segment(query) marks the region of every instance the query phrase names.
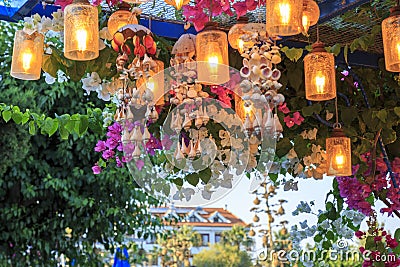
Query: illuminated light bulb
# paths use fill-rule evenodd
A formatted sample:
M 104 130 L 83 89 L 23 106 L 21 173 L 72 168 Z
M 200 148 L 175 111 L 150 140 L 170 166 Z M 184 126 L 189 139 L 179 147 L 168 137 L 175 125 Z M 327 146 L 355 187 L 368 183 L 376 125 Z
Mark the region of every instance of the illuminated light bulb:
M 299 34 L 302 30 L 303 0 L 267 0 L 266 3 L 266 29 L 267 33 L 271 36 L 289 36 Z
M 245 117 L 246 116 L 251 116 L 252 108 L 251 104 L 250 106 L 249 104 L 248 106 L 244 104 Z
M 335 145 L 334 148 L 334 158 L 332 164 L 333 168 L 337 170 L 342 170 L 345 165 L 346 158 L 344 152 L 342 145 Z
M 279 10 L 281 19 L 281 23 L 284 25 L 288 25 L 290 21 L 290 14 L 291 8 L 289 4 L 287 3 L 281 3 L 283 4 L 279 4 Z
M 238 51 L 242 54 L 244 51 L 244 41 L 241 39 L 239 39 L 238 42 Z
M 323 72 L 317 72 L 317 74 L 315 78 L 315 83 L 318 95 L 319 94 L 322 94 L 326 91 L 324 91 L 326 80 L 325 76 L 321 73 Z
M 397 43 L 397 51 L 398 57 L 400 60 L 400 43 Z
M 87 42 L 88 34 L 86 30 L 84 29 L 77 29 L 76 32 L 76 37 L 78 50 L 81 52 L 86 50 L 87 46 Z
M 31 52 L 32 51 L 27 51 L 22 54 L 22 65 L 25 72 L 26 72 L 31 68 L 31 64 L 33 56 Z
M 310 22 L 308 17 L 307 15 L 303 13 L 302 20 L 302 24 L 303 28 L 306 33 L 308 32 L 310 26 Z

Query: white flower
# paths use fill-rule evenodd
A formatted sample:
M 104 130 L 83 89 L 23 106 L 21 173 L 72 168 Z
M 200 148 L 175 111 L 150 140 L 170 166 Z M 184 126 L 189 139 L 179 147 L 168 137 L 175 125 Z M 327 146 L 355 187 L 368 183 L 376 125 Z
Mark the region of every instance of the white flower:
M 104 90 L 99 90 L 97 91 L 98 95 L 98 98 L 103 100 L 104 101 L 110 101 L 111 96 L 110 95 L 108 91 L 103 89 Z
M 39 32 L 46 33 L 48 31 L 53 29 L 52 20 L 50 18 L 46 17 L 42 17 L 39 24 L 38 23 L 38 28 Z
M 45 81 L 47 84 L 53 84 L 56 80 L 56 78 L 52 77 L 49 73 L 45 72 L 44 71 Z
M 101 82 L 102 82 L 99 76 L 96 72 L 92 72 L 90 77 L 88 73 L 88 77 L 82 79 L 83 87 L 82 87 L 87 93 L 89 95 L 91 91 L 95 91 L 102 90 Z
M 301 228 L 304 229 L 308 228 L 307 221 L 306 219 L 305 221 L 301 222 L 300 223 Z
M 104 40 L 112 40 L 113 38 L 109 31 L 108 32 L 108 28 L 107 27 L 103 27 L 99 32 L 99 37 Z
M 57 72 L 57 80 L 59 83 L 63 83 L 67 81 L 68 81 L 69 78 L 63 71 L 59 70 Z
M 103 40 L 99 38 L 99 50 L 102 50 L 106 48 L 106 46 Z

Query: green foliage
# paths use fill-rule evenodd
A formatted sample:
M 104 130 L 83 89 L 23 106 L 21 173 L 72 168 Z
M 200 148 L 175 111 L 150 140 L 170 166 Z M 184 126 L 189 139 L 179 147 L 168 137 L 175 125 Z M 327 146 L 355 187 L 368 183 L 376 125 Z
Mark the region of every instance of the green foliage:
M 198 267 L 207 267 L 211 266 L 216 267 L 224 267 L 228 266 L 235 267 L 247 267 L 252 265 L 251 260 L 247 252 L 238 250 L 237 247 L 229 245 L 225 245 L 217 243 L 213 245 L 208 249 L 203 250 L 199 253 L 195 255 L 193 260 L 193 264 Z
M 98 158 L 93 149 L 97 141 L 103 134 L 101 109 L 105 105 L 93 97 L 83 96 L 82 84 L 69 81 L 52 85 L 46 84 L 43 78 L 38 81 L 22 81 L 11 78 L 9 74 L 11 58 L 11 43 L 15 26 L 5 23 L 0 23 L 1 30 L 4 34 L 0 35 L 0 71 L 1 75 L 0 92 L 0 122 L 0 143 L 2 160 L 0 164 L 0 266 L 55 266 L 58 255 L 62 253 L 68 258 L 81 266 L 99 266 L 101 261 L 97 247 L 99 243 L 112 252 L 124 239 L 124 234 L 148 236 L 150 229 L 159 225 L 158 221 L 151 218 L 147 209 L 147 205 L 158 205 L 157 201 L 137 189 L 135 183 L 126 169 L 111 169 L 97 176 L 93 175 L 91 167 Z M 73 229 L 69 235 L 65 229 Z

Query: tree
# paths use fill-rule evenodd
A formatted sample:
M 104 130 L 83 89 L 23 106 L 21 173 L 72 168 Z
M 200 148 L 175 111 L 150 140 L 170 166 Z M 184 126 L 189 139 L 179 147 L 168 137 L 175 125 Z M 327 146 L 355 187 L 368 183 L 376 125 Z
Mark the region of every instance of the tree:
M 157 244 L 161 246 L 156 252 L 156 256 L 161 256 L 161 266 L 168 266 L 185 267 L 190 266 L 191 248 L 200 246 L 202 241 L 201 235 L 197 232 L 192 229 L 194 228 L 184 225 L 177 230 L 169 231 L 162 235 L 160 234 L 158 235 Z
M 209 249 L 205 249 L 200 252 L 194 256 L 193 263 L 197 267 L 207 267 L 211 266 L 216 267 L 224 267 L 228 266 L 235 267 L 247 267 L 252 266 L 251 260 L 247 252 L 238 250 L 239 249 L 235 246 L 230 245 L 226 244 L 217 243 L 212 245 Z
M 0 154 L 1 158 L 0 167 L 0 266 L 54 266 L 61 253 L 81 266 L 97 266 L 101 260 L 97 253 L 96 243 L 99 242 L 112 252 L 123 242 L 125 234 L 148 235 L 148 228 L 159 225 L 157 220 L 152 219 L 146 208 L 150 205 L 159 205 L 157 201 L 139 190 L 126 169 L 113 169 L 94 177 L 91 167 L 97 158 L 93 150 L 97 140 L 104 135 L 102 112 L 105 103 L 98 101 L 93 97 L 85 96 L 81 84 L 69 81 L 48 85 L 43 78 L 38 81 L 22 81 L 11 78 L 9 74 L 11 59 L 12 40 L 16 25 L 0 22 L 0 31 L 4 34 L 0 35 L 0 102 L 0 106 L 13 110 L 17 115 L 9 118 L 10 111 L 4 110 L 0 116 Z M 68 113 L 68 128 L 72 133 L 66 141 L 60 135 L 61 125 L 53 118 Z M 34 123 L 20 127 L 21 119 L 18 109 Z M 88 129 L 87 134 L 77 135 L 73 129 L 84 132 Z M 49 136 L 41 133 L 54 132 Z M 31 114 L 37 114 L 37 119 Z
M 242 246 L 246 249 L 250 249 L 253 244 L 253 239 L 249 238 L 248 235 L 248 229 L 247 229 L 240 225 L 234 225 L 230 230 L 224 231 L 221 234 L 221 240 L 220 242 L 225 245 L 229 245 L 237 248 L 238 251 Z

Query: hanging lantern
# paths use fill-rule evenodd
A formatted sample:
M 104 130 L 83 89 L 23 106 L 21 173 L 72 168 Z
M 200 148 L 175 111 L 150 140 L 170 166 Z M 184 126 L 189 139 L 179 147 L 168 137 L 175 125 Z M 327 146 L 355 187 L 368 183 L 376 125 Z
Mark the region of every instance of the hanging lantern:
M 82 61 L 94 59 L 99 56 L 99 41 L 98 18 L 98 13 L 97 8 L 89 4 L 88 0 L 74 0 L 74 2 L 66 7 L 64 11 L 64 56 L 70 59 Z
M 248 22 L 248 18 L 246 17 L 240 17 L 235 25 L 229 30 L 228 35 L 228 40 L 231 47 L 237 50 L 242 54 L 243 53 L 245 48 L 248 47 L 248 48 L 253 46 L 255 42 L 249 41 L 244 41 L 241 37 L 244 35 L 250 33 L 244 29 Z
M 350 138 L 346 137 L 341 128 L 337 127 L 333 129 L 333 133 L 331 137 L 326 139 L 326 144 L 327 160 L 328 166 L 327 175 L 338 176 L 348 176 L 352 175 L 351 154 L 351 145 Z
M 318 41 L 312 45 L 312 52 L 305 56 L 304 61 L 305 85 L 306 95 L 306 99 L 314 101 L 323 101 L 332 99 L 336 97 L 336 89 L 335 66 L 334 58 L 333 54 L 327 52 L 324 47 L 324 43 Z
M 12 60 L 11 71 L 10 75 L 15 78 L 26 80 L 36 80 L 40 79 L 43 52 L 44 40 L 44 36 L 37 32 L 31 33 L 33 34 L 28 34 L 22 30 L 18 30 L 15 34 Z
M 315 25 L 318 21 L 320 14 L 319 6 L 318 5 L 315 1 L 311 0 L 304 0 L 303 4 L 302 19 L 302 33 L 307 34 L 310 27 L 311 26 Z
M 191 1 L 189 0 L 164 0 L 166 4 L 170 5 L 174 7 L 178 10 L 180 10 L 184 4 L 185 5 L 187 4 Z
M 138 21 L 136 15 L 129 11 L 131 7 L 128 3 L 122 2 L 118 10 L 111 15 L 108 21 L 107 25 L 109 33 L 113 36 L 115 32 L 116 32 L 121 28 L 129 24 L 138 24 Z
M 266 23 L 267 31 L 269 35 L 277 35 L 286 36 L 295 35 L 301 32 L 301 25 L 303 5 L 303 0 L 267 0 L 266 3 Z
M 392 72 L 400 72 L 400 11 L 399 0 L 397 5 L 390 9 L 390 16 L 384 20 L 383 19 L 382 26 L 382 35 L 383 41 L 386 70 Z
M 196 45 L 198 81 L 204 84 L 222 84 L 230 80 L 229 71 L 228 48 L 227 34 L 216 28 L 217 23 L 207 22 L 204 30 L 197 35 L 196 40 Z

